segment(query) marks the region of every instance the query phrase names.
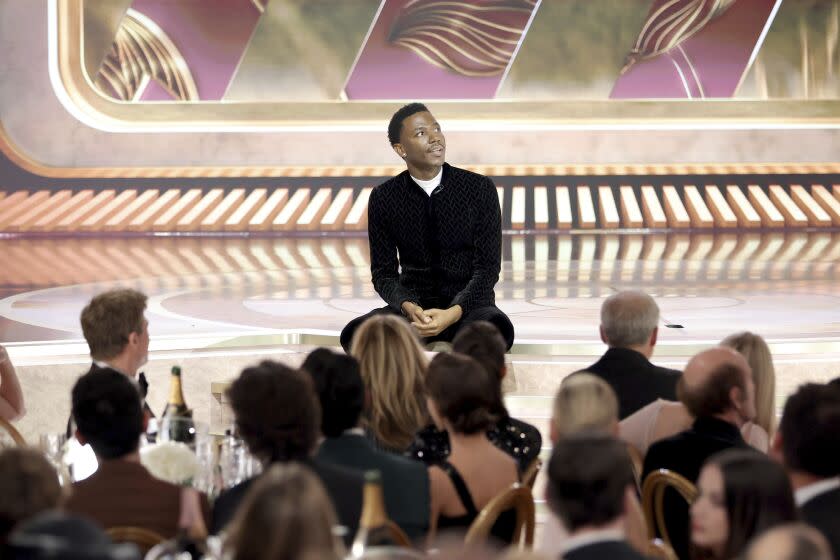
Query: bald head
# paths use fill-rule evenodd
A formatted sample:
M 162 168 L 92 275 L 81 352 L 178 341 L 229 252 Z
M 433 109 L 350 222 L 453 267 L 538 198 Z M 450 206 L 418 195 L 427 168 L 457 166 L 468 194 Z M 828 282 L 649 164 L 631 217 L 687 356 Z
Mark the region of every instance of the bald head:
M 827 542 L 824 536 L 816 530 L 804 524 L 786 524 L 766 531 L 753 541 L 747 550 L 745 560 L 831 560 L 832 556 Z
M 611 347 L 627 348 L 646 345 L 650 342 L 659 321 L 659 309 L 653 298 L 644 292 L 627 290 L 619 292 L 611 296 L 604 301 L 601 308 L 601 329 L 602 339 Z
M 755 418 L 755 406 L 754 385 L 752 380 L 750 367 L 743 355 L 728 347 L 714 347 L 697 354 L 689 361 L 678 384 L 678 397 L 694 417 L 720 417 L 731 415 L 728 419 L 738 424 Z

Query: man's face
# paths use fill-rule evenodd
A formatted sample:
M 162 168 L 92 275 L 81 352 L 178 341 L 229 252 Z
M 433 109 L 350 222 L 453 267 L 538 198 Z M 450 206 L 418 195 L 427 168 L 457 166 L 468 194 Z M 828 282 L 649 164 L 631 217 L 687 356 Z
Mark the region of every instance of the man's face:
M 439 168 L 445 162 L 445 139 L 439 124 L 430 112 L 420 112 L 407 117 L 403 122 L 400 135 L 400 142 L 393 146 L 396 153 L 405 160 L 409 169 L 429 170 Z

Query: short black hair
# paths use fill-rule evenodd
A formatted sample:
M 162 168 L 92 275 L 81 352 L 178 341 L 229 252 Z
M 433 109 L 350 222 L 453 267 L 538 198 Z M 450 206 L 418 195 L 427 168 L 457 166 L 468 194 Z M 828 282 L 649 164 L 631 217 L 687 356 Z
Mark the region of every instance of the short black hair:
M 321 405 L 321 431 L 325 437 L 338 437 L 346 430 L 353 428 L 357 425 L 364 406 L 365 392 L 364 385 L 360 372 L 358 361 L 352 356 L 337 353 L 325 348 L 318 348 L 310 353 L 300 367 L 311 376 Z
M 413 102 L 402 107 L 393 114 L 388 126 L 388 138 L 391 146 L 400 142 L 400 135 L 403 123 L 405 119 L 417 113 L 430 111 L 424 104 L 417 102 Z
M 600 526 L 613 521 L 624 513 L 625 503 L 625 493 L 628 487 L 634 487 L 635 481 L 626 445 L 611 437 L 592 434 L 580 434 L 561 439 L 554 448 L 548 466 L 548 482 L 546 497 L 550 508 L 570 531 L 589 525 Z
M 78 430 L 91 446 L 97 456 L 106 459 L 114 459 L 124 456 L 137 450 L 143 429 L 143 419 L 142 398 L 138 386 L 125 375 L 110 368 L 104 368 L 91 371 L 80 377 L 75 384 L 72 391 L 72 414 Z
M 315 394 L 312 381 L 308 375 L 277 362 L 263 361 L 257 366 L 246 368 L 227 390 L 227 397 L 235 416 L 238 432 L 253 455 L 266 463 L 306 460 L 315 448 L 320 428 L 320 407 Z
M 829 385 L 810 383 L 799 386 L 797 391 L 788 398 L 784 408 L 779 428 L 782 438 L 782 449 L 785 462 L 788 468 L 824 478 L 840 475 L 840 390 Z

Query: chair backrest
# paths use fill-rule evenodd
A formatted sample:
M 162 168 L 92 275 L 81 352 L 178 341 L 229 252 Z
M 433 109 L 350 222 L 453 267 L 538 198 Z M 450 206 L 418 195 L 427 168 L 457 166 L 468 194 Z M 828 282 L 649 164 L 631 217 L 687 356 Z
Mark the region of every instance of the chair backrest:
M 106 532 L 115 543 L 131 543 L 136 545 L 144 555 L 157 545 L 165 541 L 163 536 L 153 531 L 141 527 L 125 526 L 117 526 L 106 529 Z
M 4 419 L 0 417 L 0 431 L 7 433 L 16 446 L 25 446 L 26 442 L 22 435 L 19 432 L 11 423 Z M 1 439 L 0 441 L 0 448 L 4 446 Z
M 627 443 L 627 450 L 631 461 L 631 465 L 638 491 L 641 492 L 642 483 L 641 478 L 643 470 L 643 457 L 639 450 L 634 445 Z
M 669 545 L 660 539 L 653 539 L 648 542 L 648 546 L 645 555 L 651 559 L 672 560 L 680 560 L 670 545 Z
M 658 532 L 663 538 L 666 544 L 672 545 L 666 528 L 664 507 L 663 502 L 666 489 L 673 488 L 684 498 L 690 506 L 696 498 L 698 493 L 694 484 L 679 474 L 665 469 L 660 469 L 649 474 L 644 481 L 642 489 L 642 504 L 648 530 L 649 538 L 654 539 Z
M 492 499 L 481 511 L 470 527 L 465 537 L 465 544 L 476 544 L 486 541 L 495 523 L 502 513 L 513 508 L 516 513 L 516 520 L 513 544 L 523 544 L 527 547 L 531 547 L 533 543 L 535 524 L 535 509 L 534 500 L 530 488 L 517 482 Z
M 529 489 L 533 490 L 534 484 L 542 466 L 542 460 L 537 456 L 530 464 L 525 471 L 522 477 L 522 484 L 529 488 Z

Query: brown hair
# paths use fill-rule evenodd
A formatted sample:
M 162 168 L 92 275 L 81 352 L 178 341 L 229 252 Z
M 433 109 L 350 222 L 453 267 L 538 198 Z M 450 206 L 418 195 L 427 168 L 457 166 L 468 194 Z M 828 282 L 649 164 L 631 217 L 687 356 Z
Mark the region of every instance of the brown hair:
M 0 545 L 5 542 L 7 535 L 18 523 L 46 510 L 57 507 L 63 496 L 56 471 L 42 454 L 33 449 L 23 448 L 10 448 L 0 452 Z
M 745 357 L 751 368 L 756 391 L 756 416 L 755 423 L 762 427 L 768 434 L 772 434 L 775 428 L 775 387 L 776 383 L 774 366 L 768 345 L 761 336 L 750 332 L 743 332 L 728 336 L 720 344 L 734 349 Z
M 429 366 L 426 378 L 426 388 L 429 396 L 434 402 L 440 415 L 448 421 L 456 433 L 473 434 L 485 431 L 499 420 L 499 416 L 493 413 L 495 404 L 498 380 L 475 360 L 467 355 L 441 353 L 435 356 Z
M 714 416 L 726 412 L 733 407 L 730 396 L 731 389 L 736 387 L 740 389 L 745 399 L 746 395 L 746 386 L 743 371 L 733 364 L 724 363 L 715 370 L 704 383 L 696 387 L 691 387 L 686 384 L 683 375 L 679 379 L 677 387 L 677 394 L 680 401 L 684 404 L 691 415 L 695 418 Z
M 366 320 L 354 335 L 350 352 L 358 361 L 363 380 L 371 395 L 370 405 L 366 413 L 366 423 L 376 440 L 384 447 L 401 451 L 408 447 L 417 431 L 428 423 L 423 382 L 428 361 L 417 339 L 408 323 L 399 316 L 377 315 Z
M 130 333 L 142 333 L 144 328 L 144 312 L 146 308 L 147 295 L 132 289 L 117 289 L 104 292 L 94 297 L 81 312 L 80 321 L 84 337 L 88 344 L 92 358 L 96 360 L 107 360 L 118 356 L 127 345 Z
M 453 351 L 473 358 L 493 376 L 498 380 L 497 403 L 492 412 L 504 417 L 509 417 L 508 412 L 504 404 L 502 390 L 502 380 L 505 368 L 506 343 L 498 328 L 488 321 L 475 321 L 460 329 L 452 341 Z
M 239 434 L 246 443 L 251 453 L 266 463 L 306 460 L 315 447 L 320 429 L 320 406 L 311 379 L 308 374 L 271 361 L 263 361 L 257 366 L 246 368 L 227 390 L 227 396 L 234 413 Z
M 336 514 L 321 482 L 307 467 L 294 463 L 274 466 L 252 485 L 232 522 L 226 544 L 233 560 L 337 560 L 342 556 L 331 531 L 336 523 Z

